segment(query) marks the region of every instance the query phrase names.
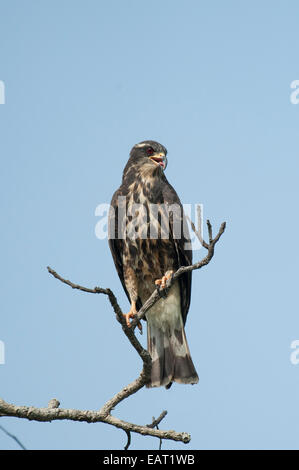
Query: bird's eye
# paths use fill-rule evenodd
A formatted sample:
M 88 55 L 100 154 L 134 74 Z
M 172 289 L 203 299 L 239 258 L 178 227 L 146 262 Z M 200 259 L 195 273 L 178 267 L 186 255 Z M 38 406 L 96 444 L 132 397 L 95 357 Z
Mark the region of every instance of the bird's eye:
M 154 154 L 154 149 L 151 147 L 150 147 L 146 150 L 147 154 L 148 155 L 150 156 Z

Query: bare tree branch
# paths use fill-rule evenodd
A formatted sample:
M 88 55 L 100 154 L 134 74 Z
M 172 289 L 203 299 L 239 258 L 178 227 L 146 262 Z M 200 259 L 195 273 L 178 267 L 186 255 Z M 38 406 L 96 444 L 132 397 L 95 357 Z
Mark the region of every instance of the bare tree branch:
M 56 408 L 55 409 L 47 407 L 41 408 L 30 406 L 20 406 L 8 403 L 1 399 L 0 400 L 0 411 L 3 416 L 8 416 L 22 418 L 42 422 L 50 422 L 56 420 L 67 420 L 91 423 L 103 422 L 114 426 L 123 430 L 164 439 L 168 439 L 176 441 L 180 441 L 185 443 L 189 442 L 191 438 L 189 434 L 182 432 L 156 430 L 143 425 L 139 425 L 121 420 L 109 414 L 107 415 L 103 408 L 97 411 L 87 410 L 68 409 Z
M 127 325 L 121 309 L 113 292 L 108 288 L 95 287 L 89 288 L 76 284 L 60 276 L 52 268 L 48 267 L 48 272 L 60 281 L 74 289 L 89 293 L 107 295 L 116 317 L 129 341 L 141 358 L 143 367 L 139 377 L 126 386 L 105 403 L 100 410 L 95 411 L 89 410 L 63 409 L 59 408 L 60 402 L 56 399 L 51 399 L 47 408 L 41 408 L 30 406 L 19 406 L 8 403 L 0 398 L 0 416 L 10 416 L 39 421 L 68 420 L 92 423 L 101 422 L 109 424 L 125 431 L 128 439 L 125 449 L 129 447 L 131 440 L 131 432 L 152 436 L 160 439 L 160 447 L 163 439 L 167 439 L 186 443 L 190 442 L 191 437 L 188 433 L 169 430 L 159 430 L 158 426 L 168 412 L 164 411 L 149 425 L 139 425 L 121 420 L 110 413 L 122 401 L 137 392 L 149 381 L 151 372 L 151 356 L 142 346 L 135 335 L 134 330 L 138 322 L 145 317 L 146 312 L 160 299 L 160 293 L 156 290 L 143 305 L 129 327 Z M 200 261 L 192 265 L 180 267 L 167 282 L 166 287 L 163 291 L 167 293 L 172 285 L 183 273 L 199 269 L 208 264 L 214 256 L 214 249 L 225 229 L 225 222 L 221 224 L 218 234 L 213 239 L 212 227 L 209 221 L 207 221 L 209 244 L 202 240 L 200 224 L 198 231 L 191 221 L 191 226 L 201 243 L 208 251 L 207 255 Z M 198 219 L 201 219 L 200 209 L 198 209 Z

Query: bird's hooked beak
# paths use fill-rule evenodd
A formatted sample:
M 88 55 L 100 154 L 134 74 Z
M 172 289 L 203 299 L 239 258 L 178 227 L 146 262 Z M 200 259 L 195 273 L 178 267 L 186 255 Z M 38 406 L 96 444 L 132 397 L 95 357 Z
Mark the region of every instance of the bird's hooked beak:
M 155 164 L 159 166 L 164 170 L 166 169 L 167 163 L 167 159 L 166 155 L 162 152 L 161 153 L 157 153 L 153 155 L 149 156 L 149 157 Z

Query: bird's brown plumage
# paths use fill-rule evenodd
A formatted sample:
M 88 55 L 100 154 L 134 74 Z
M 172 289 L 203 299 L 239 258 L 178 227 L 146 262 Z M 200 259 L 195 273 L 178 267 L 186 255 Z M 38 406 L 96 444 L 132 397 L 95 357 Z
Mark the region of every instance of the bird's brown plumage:
M 155 281 L 171 271 L 176 271 L 179 267 L 192 264 L 192 252 L 186 223 L 181 203 L 175 191 L 166 178 L 162 166 L 147 155 L 148 147 L 155 151 L 155 155 L 166 155 L 167 151 L 162 145 L 152 141 L 145 141 L 133 147 L 127 164 L 124 170 L 122 184 L 112 197 L 109 219 L 109 244 L 117 271 L 129 301 L 139 309 L 155 289 Z M 190 304 L 192 272 L 184 274 L 174 283 L 165 299 L 161 298 L 146 314 L 148 329 L 148 349 L 152 357 L 152 374 L 149 386 L 169 385 L 174 381 L 186 383 L 196 383 L 198 379 L 190 354 L 184 330 L 186 319 Z

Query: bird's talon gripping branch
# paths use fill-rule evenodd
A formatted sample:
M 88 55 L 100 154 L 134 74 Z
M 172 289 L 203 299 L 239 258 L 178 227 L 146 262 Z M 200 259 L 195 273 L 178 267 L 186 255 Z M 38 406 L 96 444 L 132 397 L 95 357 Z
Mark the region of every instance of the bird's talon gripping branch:
M 165 275 L 160 279 L 155 280 L 155 284 L 156 286 L 160 286 L 163 290 L 165 288 L 168 280 L 172 278 L 174 274 L 173 270 L 168 270 Z
M 132 302 L 130 311 L 126 314 L 122 314 L 124 315 L 127 327 L 129 328 L 131 327 L 131 323 L 130 319 L 134 319 L 134 318 L 137 314 L 136 303 L 134 302 Z M 142 335 L 142 327 L 141 322 L 138 322 L 137 325 L 140 332 Z
M 161 279 L 157 279 L 155 282 L 156 289 L 161 297 L 166 298 L 167 294 L 167 288 L 166 290 L 168 280 L 173 278 L 174 273 L 173 270 L 170 270 L 166 272 L 166 273 Z

